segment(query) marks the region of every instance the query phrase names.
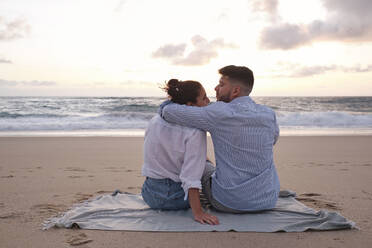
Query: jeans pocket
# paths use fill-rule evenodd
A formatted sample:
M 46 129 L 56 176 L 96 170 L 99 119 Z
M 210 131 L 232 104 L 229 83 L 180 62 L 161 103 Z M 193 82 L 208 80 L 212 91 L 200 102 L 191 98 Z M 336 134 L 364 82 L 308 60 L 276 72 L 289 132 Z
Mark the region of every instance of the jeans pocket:
M 143 185 L 142 190 L 142 196 L 144 200 L 151 208 L 156 209 L 172 210 L 189 208 L 189 204 L 187 200 L 185 202 L 184 197 L 185 195 L 180 183 L 173 182 L 168 180 L 168 181 L 164 180 L 164 181 L 155 180 L 151 179 L 146 179 Z
M 143 199 L 152 209 L 162 209 L 166 201 L 163 197 L 161 197 L 150 189 L 146 184 L 144 184 L 141 192 Z

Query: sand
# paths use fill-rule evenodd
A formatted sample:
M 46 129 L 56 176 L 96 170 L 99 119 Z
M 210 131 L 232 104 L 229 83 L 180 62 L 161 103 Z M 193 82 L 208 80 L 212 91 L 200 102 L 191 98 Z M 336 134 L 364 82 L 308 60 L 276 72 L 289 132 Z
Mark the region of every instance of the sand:
M 281 137 L 275 148 L 275 157 L 282 188 L 296 191 L 301 201 L 312 207 L 338 211 L 343 215 L 357 223 L 359 230 L 293 233 L 248 233 L 226 232 L 196 233 L 167 233 L 54 229 L 41 231 L 43 221 L 59 212 L 64 211 L 75 203 L 81 202 L 93 196 L 110 192 L 116 189 L 133 193 L 139 193 L 143 180 L 141 173 L 143 137 L 0 137 L 0 247 L 126 247 L 277 247 L 372 247 L 372 136 L 359 136 L 331 137 Z M 211 142 L 209 142 L 209 158 L 214 159 Z

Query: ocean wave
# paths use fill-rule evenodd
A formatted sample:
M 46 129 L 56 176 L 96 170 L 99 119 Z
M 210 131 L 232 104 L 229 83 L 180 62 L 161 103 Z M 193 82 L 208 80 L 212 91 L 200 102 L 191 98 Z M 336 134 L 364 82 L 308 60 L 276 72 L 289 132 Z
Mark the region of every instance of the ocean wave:
M 59 115 L 55 116 L 45 115 L 30 115 L 19 118 L 9 117 L 11 118 L 0 118 L 0 131 L 20 131 L 77 130 L 100 130 L 137 129 L 145 129 L 149 121 L 156 113 L 146 113 L 136 112 L 122 113 L 118 112 L 114 113 L 102 114 L 94 116 L 68 116 L 62 117 Z M 358 114 L 343 112 L 285 112 L 277 111 L 277 116 L 278 122 L 281 127 L 320 128 L 372 128 L 372 114 Z
M 157 105 L 137 104 L 130 104 L 128 105 L 120 105 L 118 106 L 108 107 L 104 110 L 111 111 L 128 111 L 145 112 L 156 112 L 156 110 L 160 107 Z
M 359 114 L 344 112 L 338 112 L 334 111 L 326 112 L 282 112 L 278 111 L 277 114 L 278 123 L 280 126 L 291 127 L 313 127 L 346 128 L 361 127 L 372 128 L 372 114 Z
M 26 114 L 14 113 L 4 112 L 0 112 L 0 118 L 13 118 L 11 119 L 18 118 L 61 118 L 71 116 L 71 115 L 53 114 Z
M 144 129 L 152 117 L 157 113 L 158 107 L 165 98 L 132 97 L 17 97 L 0 97 L 0 131 L 34 131 L 95 130 Z M 253 99 L 259 104 L 263 104 L 275 110 L 279 125 L 283 128 L 295 129 L 330 128 L 343 128 L 351 130 L 355 128 L 372 128 L 372 97 L 257 97 Z
M 0 118 L 0 131 L 40 131 L 73 130 L 89 130 L 110 129 L 114 130 L 119 129 L 145 129 L 149 121 L 155 114 L 133 113 L 121 114 L 117 113 L 115 114 L 106 114 L 95 116 L 81 117 L 83 116 L 70 116 L 62 118 L 50 117 L 31 117 L 19 119 L 20 118 Z

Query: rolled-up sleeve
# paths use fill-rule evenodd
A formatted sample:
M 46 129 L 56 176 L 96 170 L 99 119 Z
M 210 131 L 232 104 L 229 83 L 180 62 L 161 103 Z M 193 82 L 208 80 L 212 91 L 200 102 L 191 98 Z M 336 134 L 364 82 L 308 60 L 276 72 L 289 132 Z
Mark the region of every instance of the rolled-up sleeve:
M 207 146 L 206 141 L 206 133 L 199 130 L 195 130 L 191 137 L 186 141 L 186 146 L 184 160 L 180 174 L 180 179 L 182 183 L 182 187 L 185 193 L 185 201 L 188 197 L 188 190 L 191 188 L 196 188 L 201 189 L 201 178 L 205 167 L 206 159 Z
M 274 112 L 274 145 L 275 145 L 279 137 L 280 132 L 278 123 L 277 122 L 276 116 Z

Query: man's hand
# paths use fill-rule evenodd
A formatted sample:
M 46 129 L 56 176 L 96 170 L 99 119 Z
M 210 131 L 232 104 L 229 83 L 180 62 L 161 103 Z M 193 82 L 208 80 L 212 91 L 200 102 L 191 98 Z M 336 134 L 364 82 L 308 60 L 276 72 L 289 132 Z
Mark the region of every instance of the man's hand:
M 195 214 L 194 213 L 194 217 L 195 221 L 200 222 L 202 224 L 218 225 L 219 223 L 219 221 L 217 217 L 209 214 L 202 211 L 201 213 Z
M 165 101 L 159 106 L 158 113 L 161 117 L 163 117 L 162 112 L 163 108 L 167 105 L 173 103 L 171 100 L 167 100 Z

